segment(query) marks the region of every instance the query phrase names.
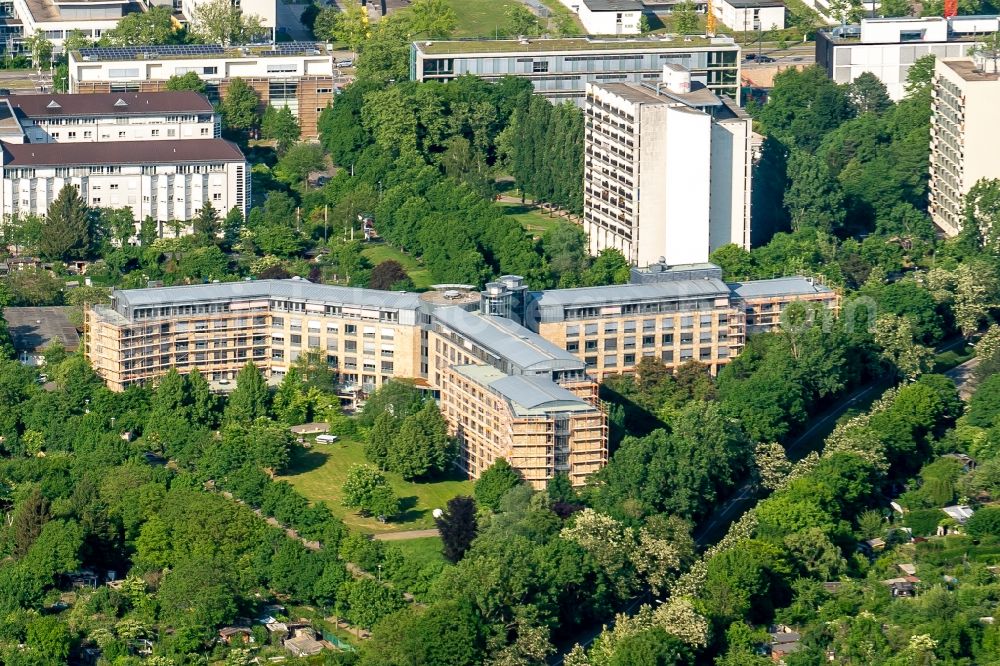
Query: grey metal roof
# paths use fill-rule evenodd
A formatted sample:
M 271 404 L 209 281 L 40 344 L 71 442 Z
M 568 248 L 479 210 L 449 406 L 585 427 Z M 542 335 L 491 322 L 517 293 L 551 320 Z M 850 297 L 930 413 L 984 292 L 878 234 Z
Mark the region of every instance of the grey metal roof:
M 542 371 L 552 369 L 571 369 L 584 367 L 584 363 L 565 350 L 548 341 L 537 334 L 509 319 L 471 313 L 457 307 L 446 307 L 434 310 L 434 317 L 447 327 L 523 370 Z
M 286 298 L 328 303 L 353 305 L 405 310 L 416 310 L 419 306 L 419 296 L 414 293 L 387 291 L 317 284 L 304 280 L 289 279 L 285 280 L 266 280 L 233 282 L 115 291 L 113 295 L 119 304 L 131 307 L 159 307 L 196 302 L 223 301 L 251 298 Z
M 546 377 L 530 375 L 508 375 L 491 366 L 479 365 L 464 365 L 452 367 L 456 372 L 495 392 L 506 401 L 516 416 L 535 416 L 555 412 L 581 412 L 592 411 L 596 408 Z
M 489 385 L 505 398 L 527 410 L 545 409 L 547 411 L 592 410 L 594 407 L 568 390 L 560 386 L 551 380 L 543 377 L 519 375 L 510 375 L 493 381 Z
M 728 297 L 730 293 L 729 287 L 719 279 L 709 278 L 693 280 L 673 280 L 664 282 L 550 290 L 544 291 L 537 295 L 537 303 L 540 308 L 555 307 L 583 307 L 593 305 L 608 305 L 641 301 L 719 297 Z
M 627 11 L 642 11 L 642 4 L 635 0 L 582 0 L 590 11 L 614 11 L 618 12 Z
M 751 281 L 739 283 L 729 283 L 733 293 L 742 298 L 763 298 L 768 297 L 831 293 L 831 289 L 810 279 L 803 276 L 791 276 L 772 279 Z

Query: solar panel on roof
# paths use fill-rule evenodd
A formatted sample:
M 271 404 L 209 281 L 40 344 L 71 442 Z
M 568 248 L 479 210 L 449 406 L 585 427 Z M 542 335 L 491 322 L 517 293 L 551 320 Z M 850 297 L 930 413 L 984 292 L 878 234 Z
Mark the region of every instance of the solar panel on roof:
M 138 58 L 151 59 L 162 56 L 201 56 L 220 55 L 225 53 L 225 49 L 219 45 L 185 45 L 158 45 L 111 47 L 90 47 L 80 49 L 81 56 L 88 60 L 129 60 Z

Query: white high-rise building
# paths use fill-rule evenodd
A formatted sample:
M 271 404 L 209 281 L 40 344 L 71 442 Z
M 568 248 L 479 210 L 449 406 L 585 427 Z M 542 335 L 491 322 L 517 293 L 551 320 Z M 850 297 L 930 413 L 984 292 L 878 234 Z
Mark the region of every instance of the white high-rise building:
M 979 180 L 1000 178 L 1000 134 L 997 130 L 1000 116 L 1000 76 L 991 62 L 976 62 L 969 58 L 936 61 L 933 83 L 929 197 L 929 211 L 934 222 L 946 235 L 954 236 L 961 230 L 964 212 L 964 197 Z
M 661 84 L 587 84 L 584 201 L 584 223 L 592 254 L 609 247 L 620 250 L 631 263 L 642 266 L 664 261 L 670 265 L 706 262 L 711 251 L 728 243 L 750 248 L 751 120 L 731 99 L 719 97 L 699 83 L 691 81 L 689 72 L 678 66 L 666 65 Z

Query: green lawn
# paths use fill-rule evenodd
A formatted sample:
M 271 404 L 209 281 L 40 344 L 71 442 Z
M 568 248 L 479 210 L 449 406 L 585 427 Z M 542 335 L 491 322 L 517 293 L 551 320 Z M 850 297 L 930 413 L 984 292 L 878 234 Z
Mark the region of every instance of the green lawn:
M 505 12 L 507 8 L 519 0 L 448 0 L 448 3 L 456 13 L 458 21 L 452 37 L 492 37 L 496 35 L 498 29 L 502 35 L 508 22 Z
M 385 542 L 387 545 L 399 548 L 403 553 L 407 562 L 413 562 L 416 568 L 420 568 L 427 564 L 444 560 L 442 552 L 442 541 L 440 537 L 427 537 Z
M 501 202 L 499 205 L 504 209 L 505 214 L 517 220 L 524 228 L 530 234 L 537 237 L 542 235 L 545 231 L 559 223 L 564 218 L 554 217 L 549 217 L 547 213 L 531 205 L 522 205 L 514 203 Z
M 424 289 L 429 288 L 433 281 L 429 271 L 419 263 L 416 259 L 401 251 L 384 243 L 367 244 L 361 253 L 370 261 L 373 266 L 387 260 L 396 260 L 404 267 L 417 289 Z
M 363 517 L 342 505 L 342 487 L 350 466 L 366 462 L 361 443 L 347 440 L 335 443 L 315 445 L 309 449 L 296 449 L 285 475 L 278 478 L 289 482 L 300 492 L 312 501 L 325 501 L 333 513 L 342 519 L 349 528 L 366 533 L 381 533 L 434 528 L 431 512 L 434 508 L 444 508 L 448 500 L 460 494 L 472 494 L 472 481 L 456 479 L 435 482 L 415 483 L 404 481 L 398 474 L 386 473 L 391 485 L 403 502 L 404 513 L 398 520 L 384 524 L 373 518 Z

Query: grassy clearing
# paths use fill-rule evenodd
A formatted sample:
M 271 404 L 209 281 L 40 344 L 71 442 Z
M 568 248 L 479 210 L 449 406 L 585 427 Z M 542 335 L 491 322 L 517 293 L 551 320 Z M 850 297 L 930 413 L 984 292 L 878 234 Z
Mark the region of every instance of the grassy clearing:
M 499 204 L 503 209 L 505 214 L 517 220 L 524 228 L 529 233 L 533 236 L 538 237 L 542 235 L 546 231 L 560 222 L 563 218 L 555 217 L 549 217 L 546 213 L 535 207 L 530 205 L 523 205 L 516 203 L 508 203 L 504 202 Z
M 417 289 L 427 289 L 434 282 L 429 271 L 414 258 L 393 247 L 383 243 L 367 244 L 361 253 L 370 261 L 373 266 L 387 260 L 396 260 L 402 265 L 414 283 Z
M 383 533 L 434 528 L 434 522 L 431 513 L 434 508 L 444 508 L 448 500 L 459 494 L 472 494 L 472 482 L 458 478 L 434 482 L 416 483 L 404 481 L 398 474 L 386 473 L 391 486 L 401 499 L 404 510 L 402 516 L 395 521 L 383 524 L 374 518 L 363 517 L 342 505 L 342 487 L 351 465 L 366 463 L 361 443 L 348 440 L 334 443 L 314 445 L 311 449 L 296 449 L 286 473 L 277 478 L 288 482 L 311 501 L 324 501 L 335 515 L 342 519 L 350 529 L 366 533 Z
M 403 553 L 407 562 L 412 562 L 417 569 L 421 568 L 426 565 L 435 562 L 445 562 L 442 552 L 442 541 L 440 537 L 426 537 L 421 538 L 384 542 L 389 546 L 399 548 Z
M 456 13 L 458 20 L 456 28 L 452 37 L 493 37 L 499 32 L 502 36 L 508 23 L 506 11 L 509 6 L 516 4 L 518 0 L 503 1 L 491 0 L 448 0 L 448 3 Z

